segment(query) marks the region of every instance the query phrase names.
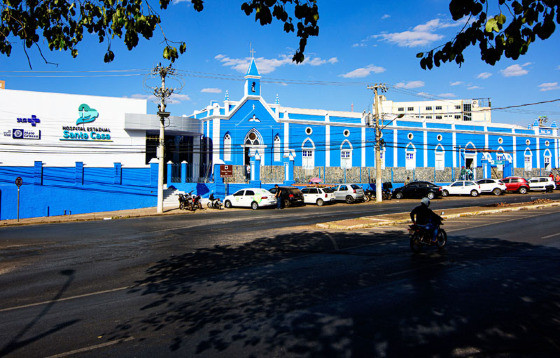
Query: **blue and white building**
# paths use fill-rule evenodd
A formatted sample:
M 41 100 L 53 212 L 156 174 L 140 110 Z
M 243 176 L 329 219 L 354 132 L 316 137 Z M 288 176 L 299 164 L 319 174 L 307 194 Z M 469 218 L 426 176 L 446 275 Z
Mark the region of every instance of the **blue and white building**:
M 227 96 L 222 105 L 215 101 L 204 110 L 189 116 L 202 122 L 204 135 L 212 141 L 212 162 L 243 166 L 251 163 L 251 158 L 258 154 L 261 166 L 284 165 L 287 159 L 293 160 L 293 166 L 306 169 L 339 167 L 343 169 L 375 167 L 375 131 L 367 122 L 367 115 L 360 113 L 294 108 L 281 105 L 278 98 L 272 103 L 267 103 L 262 95 L 261 76 L 253 59 L 245 77 L 244 97 L 239 101 L 231 101 Z M 449 168 L 474 168 L 494 167 L 506 176 L 521 172 L 550 171 L 559 166 L 559 143 L 556 122 L 547 127 L 537 122 L 528 128 L 515 125 L 491 123 L 488 107 L 478 108 L 477 102 L 472 100 L 446 103 L 461 112 L 446 116 L 439 103 L 422 102 L 424 109 L 440 109 L 440 115 L 414 110 L 410 102 L 402 104 L 390 102 L 388 106 L 382 106 L 384 112 L 382 121 L 384 146 L 381 155 L 383 168 L 404 168 L 408 170 L 432 168 L 437 171 Z M 401 107 L 413 111 L 404 117 L 396 119 Z M 468 116 L 462 111 L 468 105 Z M 474 105 L 479 111 L 470 109 Z

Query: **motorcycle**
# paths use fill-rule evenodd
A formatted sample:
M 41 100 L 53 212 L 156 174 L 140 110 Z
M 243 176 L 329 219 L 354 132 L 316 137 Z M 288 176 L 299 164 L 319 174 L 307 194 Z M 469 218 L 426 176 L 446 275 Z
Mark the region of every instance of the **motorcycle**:
M 382 184 L 382 200 L 390 200 L 392 197 L 392 191 L 391 193 L 392 186 L 391 182 L 386 182 Z M 376 196 L 376 192 L 375 189 L 368 189 L 364 191 L 364 201 L 367 202 L 372 201 L 370 200 L 375 200 Z
M 446 246 L 447 240 L 447 235 L 444 229 L 442 228 L 443 222 L 440 221 L 439 223 L 436 223 L 438 230 L 435 241 L 432 240 L 433 236 L 431 231 L 425 226 L 416 224 L 409 225 L 409 231 L 410 247 L 413 252 L 416 253 L 420 252 L 424 246 L 436 246 L 438 250 L 442 250 Z
M 201 201 L 200 202 L 201 196 L 199 195 L 196 195 L 192 196 L 192 209 L 190 210 L 194 211 L 197 209 L 203 209 L 203 207 Z
M 220 210 L 223 209 L 223 205 L 220 198 L 214 198 L 213 194 L 212 193 L 209 197 L 209 201 L 207 205 L 209 209 L 210 208 L 216 209 Z

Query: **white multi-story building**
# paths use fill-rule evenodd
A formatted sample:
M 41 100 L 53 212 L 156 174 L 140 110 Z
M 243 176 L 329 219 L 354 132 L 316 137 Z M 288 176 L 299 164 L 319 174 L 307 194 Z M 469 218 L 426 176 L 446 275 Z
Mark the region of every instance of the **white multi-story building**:
M 431 121 L 445 120 L 481 122 L 491 123 L 491 106 L 490 99 L 486 98 L 478 99 L 461 99 L 420 101 L 406 102 L 397 102 L 385 99 L 385 96 L 380 96 L 381 110 L 382 114 L 387 118 L 392 116 L 404 114 L 404 119 L 426 120 Z

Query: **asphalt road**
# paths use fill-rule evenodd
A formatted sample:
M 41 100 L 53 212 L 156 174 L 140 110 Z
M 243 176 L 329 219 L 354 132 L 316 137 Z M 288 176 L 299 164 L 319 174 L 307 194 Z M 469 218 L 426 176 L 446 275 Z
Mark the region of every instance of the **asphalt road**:
M 28 357 L 47 356 L 300 356 L 557 356 L 560 352 L 560 259 L 559 209 L 550 209 L 457 219 L 446 222 L 450 245 L 442 254 L 430 249 L 419 255 L 411 255 L 404 226 L 354 232 L 327 232 L 297 225 L 389 212 L 408 211 L 417 201 L 390 202 L 381 206 L 368 204 L 253 211 L 227 211 L 194 215 L 46 225 L 0 229 L 0 356 Z M 502 197 L 465 198 L 434 201 L 434 209 L 510 200 L 530 200 L 530 196 L 509 195 Z M 532 198 L 558 198 L 558 194 L 534 194 Z

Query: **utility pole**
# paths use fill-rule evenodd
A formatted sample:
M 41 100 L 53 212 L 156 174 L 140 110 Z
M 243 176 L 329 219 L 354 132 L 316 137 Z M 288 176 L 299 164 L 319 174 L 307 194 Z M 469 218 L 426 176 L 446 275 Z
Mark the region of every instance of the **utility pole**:
M 384 84 L 374 84 L 373 86 L 369 86 L 366 88 L 374 90 L 374 95 L 375 125 L 375 154 L 376 176 L 376 202 L 382 202 L 382 183 L 381 160 L 381 130 L 379 120 L 379 102 L 378 91 L 385 92 L 387 91 L 387 86 Z M 371 122 L 367 124 L 371 126 Z
M 161 78 L 161 87 L 155 87 L 153 92 L 156 97 L 160 98 L 160 102 L 157 113 L 160 119 L 159 145 L 157 150 L 158 164 L 158 180 L 157 213 L 163 213 L 163 196 L 164 174 L 164 169 L 165 161 L 164 163 L 165 143 L 165 118 L 169 117 L 170 113 L 165 111 L 166 107 L 166 99 L 170 97 L 174 90 L 173 88 L 166 88 L 165 84 L 165 80 L 168 75 L 172 75 L 176 72 L 170 65 L 166 67 L 162 66 L 160 62 L 152 71 L 152 75 L 159 75 Z

